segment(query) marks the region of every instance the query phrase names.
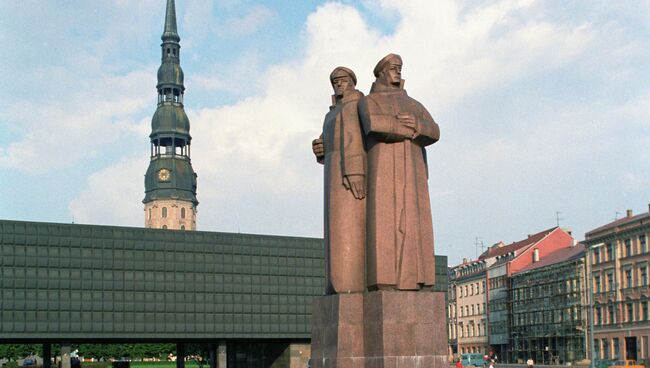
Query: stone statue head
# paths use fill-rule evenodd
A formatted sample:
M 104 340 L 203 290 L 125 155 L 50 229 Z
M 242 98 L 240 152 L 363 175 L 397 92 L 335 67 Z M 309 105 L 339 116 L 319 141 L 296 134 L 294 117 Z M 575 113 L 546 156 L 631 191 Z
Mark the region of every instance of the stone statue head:
M 334 90 L 334 94 L 338 97 L 342 97 L 346 90 L 353 89 L 355 88 L 357 81 L 356 75 L 351 69 L 344 67 L 338 66 L 340 67 L 335 68 L 330 75 L 330 81 Z
M 401 74 L 402 64 L 402 60 L 399 55 L 391 53 L 380 60 L 374 68 L 373 72 L 379 83 L 388 86 L 399 88 L 402 83 Z

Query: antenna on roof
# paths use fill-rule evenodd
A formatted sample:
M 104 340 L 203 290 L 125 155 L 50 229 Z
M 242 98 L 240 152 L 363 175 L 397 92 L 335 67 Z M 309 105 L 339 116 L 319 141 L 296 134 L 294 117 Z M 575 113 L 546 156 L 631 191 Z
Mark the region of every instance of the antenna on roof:
M 615 215 L 614 221 L 615 221 L 619 218 L 617 217 L 622 213 L 618 211 L 617 212 L 616 210 Z
M 560 221 L 565 219 L 563 218 L 561 218 L 560 215 L 562 212 L 558 211 L 554 212 L 556 213 L 556 223 L 557 227 L 560 227 Z
M 480 254 L 482 254 L 485 248 L 484 244 L 480 237 L 475 237 L 475 248 L 476 258 L 478 258 L 479 252 L 478 250 L 480 246 L 481 251 Z

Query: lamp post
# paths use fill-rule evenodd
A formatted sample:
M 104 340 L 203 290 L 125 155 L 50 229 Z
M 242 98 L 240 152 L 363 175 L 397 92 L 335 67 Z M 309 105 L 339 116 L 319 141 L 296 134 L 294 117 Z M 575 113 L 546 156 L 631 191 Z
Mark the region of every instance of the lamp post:
M 590 361 L 590 367 L 595 368 L 595 363 L 594 334 L 594 320 L 593 297 L 593 292 L 592 285 L 593 279 L 592 268 L 593 250 L 601 247 L 605 244 L 601 243 L 590 246 L 587 252 L 587 275 L 588 279 L 586 283 L 587 284 L 589 308 L 589 346 L 591 358 Z

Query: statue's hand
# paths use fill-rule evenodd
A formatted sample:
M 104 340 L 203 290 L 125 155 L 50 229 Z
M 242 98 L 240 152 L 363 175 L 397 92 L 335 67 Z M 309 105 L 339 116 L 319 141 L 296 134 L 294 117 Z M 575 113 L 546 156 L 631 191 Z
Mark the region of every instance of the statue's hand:
M 417 121 L 415 117 L 412 113 L 401 113 L 396 115 L 396 117 L 401 127 L 401 131 L 408 134 L 403 134 L 408 138 L 412 138 L 416 135 L 417 131 L 416 127 L 417 125 Z
M 351 190 L 353 196 L 357 199 L 362 199 L 366 197 L 365 188 L 365 175 L 349 175 L 345 176 L 343 181 L 345 188 Z
M 319 162 L 323 159 L 324 155 L 324 146 L 323 139 L 319 138 L 318 139 L 314 139 L 312 142 L 312 150 L 316 157 Z

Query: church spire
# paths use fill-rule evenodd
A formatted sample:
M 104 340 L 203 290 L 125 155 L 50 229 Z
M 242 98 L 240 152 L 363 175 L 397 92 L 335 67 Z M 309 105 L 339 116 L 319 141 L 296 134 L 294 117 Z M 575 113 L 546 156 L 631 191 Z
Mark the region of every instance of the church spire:
M 166 14 L 165 19 L 165 24 L 164 31 L 161 37 L 162 41 L 168 41 L 179 42 L 180 38 L 177 32 L 177 27 L 175 5 L 175 0 L 167 0 Z
M 158 106 L 152 119 L 150 136 L 151 144 L 150 164 L 145 177 L 145 227 L 152 228 L 196 230 L 196 209 L 198 202 L 196 195 L 196 175 L 191 165 L 190 155 L 191 149 L 190 122 L 183 108 L 184 86 L 184 74 L 180 65 L 180 37 L 178 36 L 174 0 L 168 0 L 161 46 L 162 50 L 161 64 L 158 70 L 157 77 Z

